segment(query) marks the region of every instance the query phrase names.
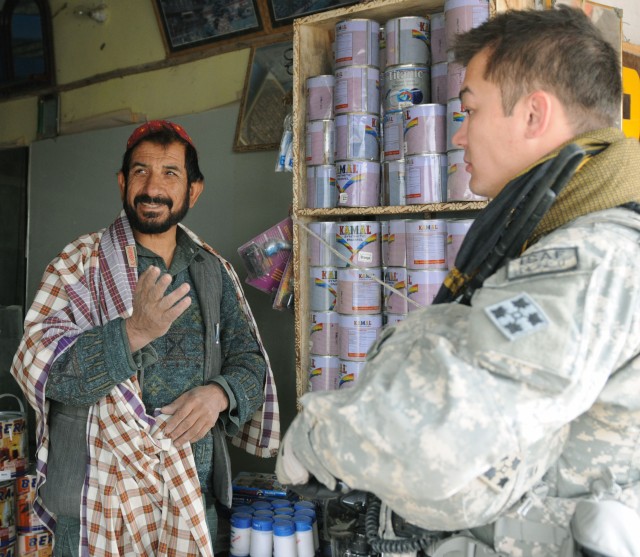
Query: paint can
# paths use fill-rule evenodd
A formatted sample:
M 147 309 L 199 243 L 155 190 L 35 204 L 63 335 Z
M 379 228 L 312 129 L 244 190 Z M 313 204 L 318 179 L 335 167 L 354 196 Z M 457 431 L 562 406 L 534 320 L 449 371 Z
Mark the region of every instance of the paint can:
M 384 283 L 395 290 L 384 288 L 384 312 L 394 314 L 406 314 L 408 311 L 408 300 L 402 296 L 407 296 L 407 269 L 404 267 L 387 267 L 384 272 Z
M 461 102 L 459 98 L 449 99 L 447 103 L 446 124 L 446 142 L 447 146 L 445 150 L 449 151 L 459 149 L 459 147 L 453 144 L 453 136 L 461 127 L 465 119 L 465 115 L 462 111 Z
M 388 249 L 389 227 L 389 221 L 387 220 L 380 221 L 381 231 L 381 262 L 383 266 L 387 264 L 386 262 L 388 259 Z
M 310 208 L 335 208 L 337 201 L 337 194 L 335 164 L 327 165 L 307 166 L 307 206 Z
M 18 552 L 17 555 L 21 557 L 49 557 L 52 555 L 53 545 L 53 533 L 46 531 L 34 532 L 29 532 L 19 533 L 17 543 Z
M 309 390 L 312 392 L 335 390 L 337 387 L 339 375 L 339 361 L 337 357 L 333 356 L 320 356 L 310 355 L 309 378 Z
M 337 115 L 335 119 L 335 161 L 357 159 L 362 160 L 379 161 L 380 150 L 379 137 L 379 116 L 373 114 L 350 113 Z
M 463 82 L 465 77 L 466 71 L 465 67 L 455 62 L 451 61 L 447 63 L 447 100 L 452 99 L 459 99 L 459 97 Z
M 310 287 L 309 306 L 311 311 L 331 311 L 335 310 L 337 299 L 337 267 L 322 266 L 324 267 L 310 267 Z
M 470 188 L 470 183 L 471 175 L 467 172 L 464 160 L 464 150 L 459 149 L 447 152 L 448 165 L 447 174 L 447 201 L 478 201 L 485 200 L 485 197 L 474 194 Z
M 335 77 L 332 75 L 321 75 L 310 77 L 306 80 L 306 121 L 319 120 L 328 120 L 333 118 L 334 102 L 334 91 Z
M 0 398 L 9 398 L 13 399 L 18 403 L 19 411 L 0 411 L 0 482 L 5 480 L 14 479 L 26 473 L 27 461 L 27 418 L 23 403 L 18 397 L 11 394 L 1 394 Z
M 447 61 L 447 52 L 448 48 L 446 43 L 445 26 L 445 16 L 444 12 L 438 12 L 440 13 L 431 14 L 430 19 L 431 45 L 430 44 L 431 62 L 432 65 Z
M 380 110 L 379 70 L 371 66 L 351 66 L 335 70 L 334 103 L 334 115 L 352 112 L 359 112 L 379 114 Z
M 407 318 L 407 314 L 393 314 L 385 312 L 383 315 L 383 322 L 385 327 L 393 326 L 399 323 Z
M 380 163 L 371 161 L 341 161 L 336 164 L 336 181 L 338 197 L 337 204 L 338 207 L 371 207 L 380 205 Z
M 365 366 L 365 362 L 344 360 L 339 360 L 339 376 L 338 389 L 344 389 L 353 387 L 356 382 L 357 382 L 360 375 Z
M 379 55 L 379 64 L 380 76 L 382 79 L 382 73 L 386 65 L 386 34 L 385 27 L 381 24 L 379 31 L 378 39 Z
M 417 155 L 407 156 L 405 163 L 406 199 L 407 204 L 439 203 L 445 201 L 446 197 L 447 167 L 447 156 L 442 154 L 421 154 Z
M 335 26 L 335 68 L 360 65 L 379 67 L 379 34 L 380 26 L 378 22 L 368 19 L 351 19 L 338 22 Z
M 339 326 L 337 313 L 332 311 L 327 311 L 319 312 L 315 311 L 310 313 L 310 333 L 309 337 L 310 347 L 310 353 L 317 355 L 337 355 L 339 350 L 338 341 L 338 330 Z
M 364 361 L 368 350 L 375 342 L 378 334 L 382 327 L 382 314 L 373 314 L 371 315 L 340 315 L 339 322 L 339 335 L 340 351 L 339 356 L 341 360 L 360 361 Z
M 307 165 L 325 165 L 334 163 L 335 139 L 335 127 L 334 120 L 318 120 L 306 122 L 305 143 L 306 154 L 305 159 Z
M 15 480 L 11 480 L 0 482 L 0 548 L 5 548 L 14 544 L 16 539 L 15 495 Z
M 381 264 L 381 227 L 379 221 L 345 221 L 335 223 L 335 243 L 337 251 L 343 256 L 349 260 L 349 264 L 341 258 L 337 258 L 337 267 L 347 267 L 354 265 L 361 267 L 379 267 Z
M 423 104 L 404 109 L 404 128 L 405 156 L 429 153 L 444 153 L 446 149 L 446 106 L 439 104 Z
M 366 269 L 346 268 L 339 268 L 337 273 L 338 283 L 337 289 L 338 295 L 338 300 L 336 309 L 339 314 L 349 315 L 364 314 L 379 314 L 382 309 L 382 288 L 380 283 L 382 276 L 380 267 Z
M 442 104 L 446 105 L 448 98 L 447 86 L 448 64 L 447 62 L 440 62 L 442 63 L 435 64 L 431 66 L 431 99 L 432 103 Z
M 406 238 L 407 260 L 406 265 L 408 269 L 446 270 L 446 240 L 447 236 L 446 221 L 441 219 L 406 220 Z
M 390 111 L 385 113 L 383 119 L 383 153 L 385 161 L 399 160 L 404 157 L 404 115 L 402 110 Z
M 41 523 L 32 506 L 36 496 L 36 490 L 37 476 L 34 471 L 16 479 L 16 524 L 18 532 L 37 532 L 45 529 L 45 526 Z
M 409 64 L 411 65 L 406 65 L 387 67 L 384 72 L 384 84 L 383 105 L 385 113 L 389 111 L 401 110 L 417 104 L 429 103 L 431 90 L 430 81 L 430 68 L 426 65 Z
M 408 308 L 409 312 L 415 311 L 432 303 L 447 275 L 447 271 L 443 270 L 419 270 L 411 269 L 407 271 L 408 295 L 411 300 L 419 304 L 419 306 L 409 303 Z
M 382 163 L 383 174 L 382 178 L 383 204 L 387 206 L 391 206 L 406 205 L 405 160 L 393 160 Z
M 310 234 L 308 235 L 307 244 L 309 258 L 308 262 L 310 266 L 337 266 L 337 259 L 335 255 L 328 247 L 336 248 L 335 239 L 335 227 L 336 223 L 333 221 L 318 221 L 312 222 L 307 225 L 311 231 L 323 240 L 320 240 Z
M 448 269 L 452 269 L 455 263 L 455 259 L 459 251 L 461 245 L 472 224 L 474 219 L 452 219 L 447 221 L 447 265 Z
M 467 31 L 480 25 L 489 18 L 489 0 L 445 0 L 444 5 L 445 29 L 445 40 L 447 45 L 453 45 L 456 35 Z
M 410 221 L 406 219 L 391 219 L 389 222 L 388 249 L 388 258 L 384 265 L 391 266 L 406 266 L 406 223 Z
M 408 64 L 419 64 L 428 65 L 430 61 L 429 43 L 430 39 L 429 18 L 416 16 L 405 16 L 388 20 L 385 25 L 386 45 L 386 67 Z
M 14 540 L 5 545 L 0 547 L 0 557 L 17 557 L 18 554 L 15 552 L 17 551 L 16 544 L 16 540 Z M 48 557 L 50 556 L 45 556 Z

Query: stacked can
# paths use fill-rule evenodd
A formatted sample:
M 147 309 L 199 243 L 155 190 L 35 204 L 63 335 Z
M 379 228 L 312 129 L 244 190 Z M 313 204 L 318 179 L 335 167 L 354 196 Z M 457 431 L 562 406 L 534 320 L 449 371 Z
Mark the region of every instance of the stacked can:
M 447 221 L 447 237 L 446 256 L 448 269 L 452 269 L 455 264 L 455 260 L 460 249 L 461 245 L 473 222 L 473 219 L 451 219 Z
M 48 557 L 52 552 L 53 536 L 40 522 L 33 508 L 36 492 L 37 476 L 34 471 L 17 479 L 15 492 L 16 496 L 16 514 L 18 555 L 28 557 Z
M 378 22 L 367 19 L 350 19 L 338 22 L 335 27 L 335 94 L 334 103 L 336 140 L 335 145 L 337 207 L 367 207 L 380 205 L 380 101 L 379 84 L 380 26 Z
M 405 110 L 423 104 L 429 103 L 431 98 L 430 73 L 429 67 L 430 59 L 429 47 L 430 35 L 429 17 L 413 16 L 406 16 L 391 19 L 385 23 L 385 65 L 383 74 L 382 103 L 383 120 L 382 203 L 386 205 L 405 205 L 412 202 L 407 197 L 407 183 L 405 149 Z M 417 200 L 413 203 L 422 203 Z
M 310 276 L 309 289 L 310 328 L 309 337 L 310 360 L 309 365 L 309 391 L 333 390 L 336 386 L 338 381 L 338 315 L 336 309 L 338 300 L 337 285 L 337 259 L 332 250 L 336 247 L 335 239 L 336 235 L 335 230 L 337 223 L 332 221 L 309 222 L 308 248 Z
M 462 108 L 460 97 L 460 91 L 465 74 L 465 68 L 453 61 L 453 54 L 452 50 L 447 50 L 446 88 L 441 85 L 439 91 L 446 90 L 447 102 L 446 120 L 447 140 L 447 201 L 473 201 L 487 199 L 473 193 L 469 188 L 470 175 L 467 171 L 464 159 L 464 150 L 453 143 L 453 136 L 461 127 L 465 117 Z M 489 18 L 489 0 L 445 0 L 444 7 L 444 44 L 447 49 L 452 45 L 456 34 L 465 32 L 481 24 Z M 438 75 L 442 74 L 442 70 L 438 70 Z
M 347 221 L 335 223 L 335 238 L 336 248 L 342 257 L 337 259 L 337 292 L 339 372 L 335 388 L 349 388 L 355 383 L 363 367 L 366 353 L 375 341 L 382 326 L 382 290 L 381 245 L 381 223 L 377 221 Z
M 335 79 L 333 75 L 319 75 L 310 77 L 306 81 L 306 121 L 305 158 L 307 169 L 307 206 L 311 208 L 335 208 L 337 197 L 335 168 L 334 164 L 335 140 L 334 105 L 334 85 Z

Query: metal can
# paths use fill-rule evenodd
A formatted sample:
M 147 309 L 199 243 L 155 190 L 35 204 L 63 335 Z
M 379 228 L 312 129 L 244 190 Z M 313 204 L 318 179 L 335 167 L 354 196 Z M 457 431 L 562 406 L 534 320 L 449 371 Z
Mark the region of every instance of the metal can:
M 335 161 L 359 159 L 363 160 L 378 161 L 380 156 L 379 133 L 379 118 L 377 114 L 348 113 L 337 115 L 335 119 Z
M 6 547 L 14 543 L 16 539 L 15 495 L 15 480 L 0 482 L 0 518 L 2 519 L 0 525 L 0 547 Z
M 310 333 L 309 337 L 310 343 L 310 353 L 317 355 L 337 355 L 339 350 L 338 341 L 338 332 L 339 326 L 337 313 L 332 311 L 312 311 L 310 317 Z
M 477 201 L 486 200 L 486 197 L 474 194 L 470 188 L 470 183 L 471 175 L 467 172 L 464 160 L 464 150 L 459 149 L 447 152 L 448 169 L 447 167 L 447 201 Z
M 349 261 L 348 263 L 342 259 L 338 258 L 337 266 L 342 267 L 346 267 L 353 265 L 368 267 L 379 267 L 381 264 L 381 227 L 379 221 L 346 221 L 335 223 L 335 240 L 337 251 Z
M 404 267 L 387 267 L 384 272 L 384 281 L 391 289 L 385 288 L 384 295 L 384 312 L 395 314 L 406 314 L 408 311 L 408 302 L 405 296 L 407 296 L 407 269 Z
M 439 104 L 420 104 L 404 110 L 404 122 L 405 156 L 429 153 L 444 153 L 446 149 L 446 106 Z
M 447 86 L 448 64 L 447 62 L 440 62 L 442 63 L 435 64 L 431 66 L 431 100 L 433 103 L 446 104 L 448 99 L 449 99 Z
M 402 110 L 390 111 L 385 113 L 383 119 L 383 153 L 385 161 L 390 161 L 403 159 L 404 155 L 404 115 Z
M 306 153 L 305 161 L 309 165 L 324 165 L 334 163 L 335 139 L 335 127 L 334 120 L 319 120 L 315 121 L 310 121 L 306 123 L 305 145 Z
M 422 270 L 410 269 L 407 271 L 408 297 L 419 305 L 409 304 L 408 307 L 409 312 L 415 311 L 432 303 L 447 275 L 447 271 L 443 270 Z
M 376 114 L 380 113 L 379 70 L 371 66 L 350 66 L 335 70 L 334 107 L 334 114 L 354 112 L 360 112 Z
M 407 269 L 443 270 L 446 269 L 446 221 L 441 219 L 406 220 Z
M 363 65 L 379 67 L 379 36 L 380 26 L 378 22 L 368 19 L 350 19 L 338 22 L 335 27 L 335 68 L 341 68 L 346 66 Z
M 429 44 L 430 40 L 430 33 L 429 18 L 416 16 L 405 16 L 388 20 L 385 25 L 386 45 L 386 67 L 407 64 L 430 64 Z
M 465 67 L 460 64 L 453 62 L 449 62 L 447 65 L 447 100 L 452 99 L 459 99 L 459 97 L 463 82 L 465 77 L 466 71 Z
M 306 105 L 307 109 L 306 116 L 306 120 L 327 120 L 333 118 L 334 104 L 334 91 L 335 77 L 332 75 L 321 75 L 310 77 L 306 80 Z
M 311 208 L 332 208 L 336 206 L 337 200 L 336 173 L 334 164 L 328 165 L 307 166 L 307 206 Z
M 455 260 L 464 239 L 470 228 L 473 223 L 474 219 L 452 219 L 447 221 L 447 265 L 450 270 L 455 266 Z
M 331 267 L 337 265 L 336 255 L 329 248 L 336 248 L 335 221 L 318 221 L 309 223 L 308 227 L 314 235 L 309 234 L 307 244 L 309 258 L 308 262 L 310 266 L 319 266 L 317 267 L 327 266 Z
M 11 394 L 1 394 L 0 398 L 10 398 L 17 402 L 19 407 L 19 411 L 0 411 L 0 481 L 14 479 L 26 473 L 27 461 L 27 444 L 26 415 L 23 403 L 19 398 Z
M 341 389 L 352 388 L 357 381 L 365 366 L 365 362 L 344 360 L 339 360 L 339 375 L 338 388 Z
M 339 356 L 341 360 L 360 361 L 364 361 L 368 350 L 376 340 L 379 333 L 382 327 L 382 314 L 372 314 L 370 315 L 340 315 L 339 322 L 339 335 L 340 351 Z
M 391 161 L 386 161 L 382 164 L 383 172 L 382 184 L 383 194 L 383 204 L 389 206 L 399 206 L 407 204 L 406 195 L 405 164 L 405 160 L 393 160 Z
M 453 142 L 453 136 L 461 127 L 465 119 L 465 115 L 462 111 L 461 102 L 459 98 L 453 98 L 447 102 L 446 125 L 447 151 L 455 150 L 459 148 Z
M 387 67 L 384 73 L 384 85 L 383 104 L 385 112 L 404 109 L 413 105 L 430 102 L 430 68 L 426 65 L 413 65 L 406 65 Z
M 338 295 L 337 309 L 338 313 L 347 315 L 364 314 L 379 314 L 382 309 L 382 302 L 381 285 L 382 275 L 380 267 L 363 269 L 349 268 L 339 268 L 337 273 L 338 283 L 337 289 Z
M 439 203 L 445 201 L 447 193 L 446 189 L 447 179 L 447 156 L 442 154 L 421 154 L 417 155 L 407 156 L 405 164 L 406 198 L 407 204 Z
M 444 5 L 445 29 L 445 40 L 447 45 L 452 45 L 457 34 L 463 33 L 484 23 L 489 17 L 489 0 L 445 0 Z
M 336 182 L 338 193 L 337 207 L 371 207 L 380 205 L 380 163 L 371 161 L 341 161 L 336 164 Z
M 313 392 L 332 390 L 336 390 L 339 376 L 339 362 L 337 357 L 333 356 L 321 356 L 313 355 L 310 357 L 309 378 L 309 390 Z
M 388 249 L 388 258 L 385 264 L 389 266 L 406 266 L 406 227 L 407 219 L 391 219 L 389 222 Z
M 310 289 L 309 306 L 312 311 L 334 311 L 337 301 L 337 267 L 332 267 L 324 266 L 322 267 L 310 267 Z
M 431 63 L 435 65 L 436 64 L 447 61 L 447 48 L 445 29 L 445 15 L 443 11 L 430 16 L 431 46 Z

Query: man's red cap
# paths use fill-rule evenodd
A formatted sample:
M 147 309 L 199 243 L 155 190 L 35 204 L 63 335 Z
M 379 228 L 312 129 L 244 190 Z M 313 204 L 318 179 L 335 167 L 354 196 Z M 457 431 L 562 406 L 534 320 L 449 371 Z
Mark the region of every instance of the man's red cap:
M 150 134 L 166 129 L 173 131 L 178 134 L 178 135 L 195 149 L 195 146 L 192 140 L 182 126 L 165 120 L 154 120 L 145 123 L 136 128 L 127 141 L 127 149 L 129 149 Z

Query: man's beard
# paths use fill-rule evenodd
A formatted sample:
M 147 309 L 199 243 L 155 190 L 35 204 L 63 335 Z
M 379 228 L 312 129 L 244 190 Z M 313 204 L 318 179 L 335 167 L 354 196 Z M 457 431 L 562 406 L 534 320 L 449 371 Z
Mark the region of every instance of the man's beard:
M 127 216 L 132 229 L 144 234 L 159 234 L 165 232 L 183 220 L 187 214 L 189 209 L 189 195 L 190 185 L 188 185 L 185 196 L 181 205 L 176 212 L 172 212 L 173 204 L 170 198 L 157 197 L 153 197 L 143 194 L 136 196 L 133 201 L 133 205 L 129 204 L 126 189 L 123 204 L 123 208 Z M 141 220 L 136 212 L 135 207 L 140 203 L 146 203 L 165 204 L 169 209 L 169 214 L 165 220 L 159 220 L 154 217 L 148 217 L 149 220 Z M 143 212 L 144 216 L 154 213 L 156 211 Z

